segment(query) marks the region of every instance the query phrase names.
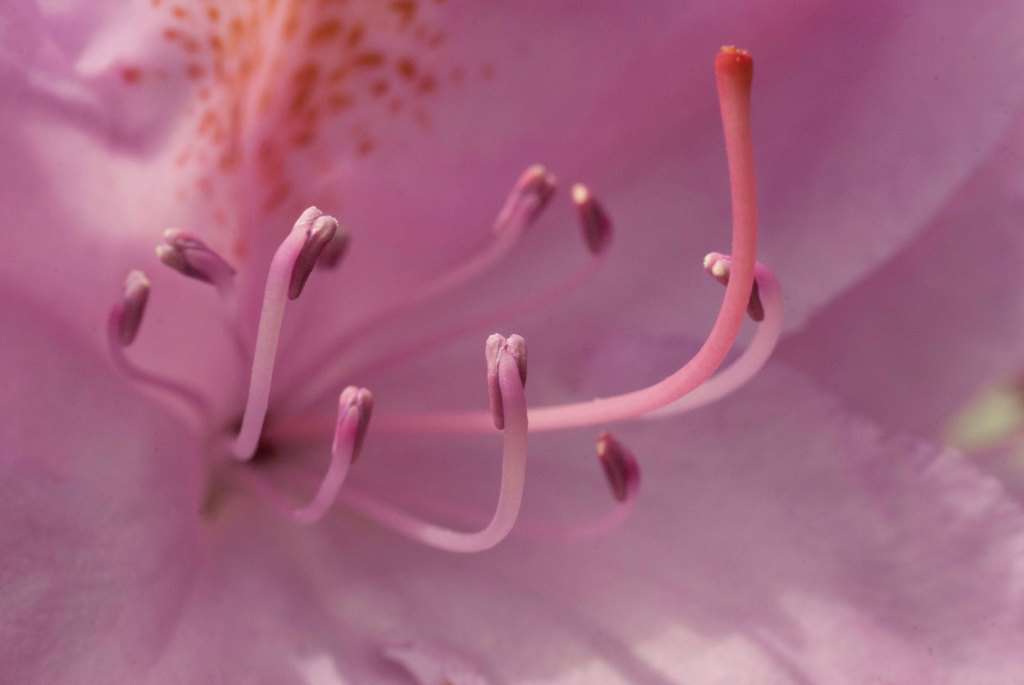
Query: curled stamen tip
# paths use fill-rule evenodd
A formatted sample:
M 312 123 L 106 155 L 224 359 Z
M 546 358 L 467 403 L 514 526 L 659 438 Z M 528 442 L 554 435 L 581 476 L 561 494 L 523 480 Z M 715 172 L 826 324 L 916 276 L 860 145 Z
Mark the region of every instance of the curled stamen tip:
M 540 164 L 530 167 L 522 173 L 511 191 L 494 224 L 494 233 L 499 234 L 510 228 L 523 231 L 534 222 L 554 194 L 557 183 L 556 179 Z
M 354 386 L 348 386 L 341 394 L 339 398 L 339 407 L 335 441 L 337 442 L 341 434 L 343 425 L 349 418 L 350 412 L 355 411 L 358 422 L 353 443 L 352 462 L 354 463 L 359 455 L 367 433 L 373 406 L 373 397 L 371 392 L 365 388 L 358 388 Z
M 346 229 L 338 227 L 332 239 L 326 244 L 321 252 L 316 264 L 317 268 L 332 269 L 336 267 L 344 256 L 347 251 L 351 236 L 350 232 Z
M 638 462 L 630 451 L 624 447 L 608 431 L 604 431 L 599 434 L 596 446 L 597 455 L 601 463 L 613 495 L 617 501 L 622 502 L 639 489 L 640 473 Z
M 606 247 L 611 236 L 611 222 L 601 205 L 596 201 L 587 187 L 582 184 L 575 184 L 571 191 L 572 199 L 577 208 L 585 240 L 590 251 L 594 254 L 600 254 Z
M 724 285 L 728 285 L 731 268 L 731 257 L 717 252 L 711 252 L 704 259 L 704 267 L 711 276 Z M 747 307 L 747 312 L 753 321 L 759 322 L 764 319 L 764 308 L 760 298 L 760 289 L 756 277 L 752 285 Z
M 325 247 L 331 242 L 337 232 L 338 224 L 334 218 L 320 213 L 306 230 L 306 240 L 295 261 L 289 283 L 288 298 L 294 300 L 300 295 L 313 269 L 317 264 Z M 310 208 L 302 216 L 296 226 L 303 222 L 304 218 L 314 210 L 319 213 L 315 208 Z
M 156 253 L 161 262 L 182 274 L 195 279 L 214 284 L 221 283 L 235 275 L 235 269 L 225 260 L 202 241 L 188 233 L 171 227 L 163 232 L 165 244 L 156 246 Z
M 118 338 L 122 346 L 128 346 L 133 342 L 139 330 L 150 290 L 150 282 L 143 272 L 138 270 L 132 270 L 125 279 L 122 305 L 118 319 Z
M 527 374 L 527 352 L 525 340 L 520 335 L 512 335 L 507 339 L 499 334 L 491 334 L 485 344 L 485 353 L 487 364 L 487 381 L 492 417 L 495 427 L 499 430 L 504 430 L 504 411 L 498 372 L 500 359 L 504 354 L 509 354 L 516 363 L 521 383 L 525 386 Z

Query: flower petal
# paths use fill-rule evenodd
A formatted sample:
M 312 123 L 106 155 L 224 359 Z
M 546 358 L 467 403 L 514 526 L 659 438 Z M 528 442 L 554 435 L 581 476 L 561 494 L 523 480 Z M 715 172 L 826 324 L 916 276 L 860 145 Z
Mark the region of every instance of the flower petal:
M 1024 223 L 1024 178 L 1019 160 L 1024 153 L 1024 123 L 1019 119 L 1014 129 L 973 177 L 954 193 L 926 229 L 913 243 L 893 257 L 891 261 L 811 318 L 806 329 L 781 343 L 778 356 L 814 375 L 818 381 L 870 415 L 902 429 L 933 436 L 941 435 L 947 421 L 987 384 L 1018 372 L 1024 364 L 1024 333 L 1018 322 L 1024 320 L 1024 292 L 1016 277 L 1024 257 L 1024 240 L 1019 229 Z
M 48 319 L 35 304 L 5 286 L 0 295 L 0 447 L 0 549 L 0 680 L 7 682 L 138 682 L 168 640 L 191 584 L 198 557 L 195 515 L 197 496 L 192 461 L 195 447 L 166 413 L 127 388 L 67 328 Z
M 777 364 L 735 397 L 669 423 L 621 427 L 617 433 L 637 454 L 646 475 L 640 503 L 624 530 L 601 542 L 561 547 L 511 540 L 485 554 L 465 558 L 418 547 L 339 511 L 317 528 L 298 529 L 241 500 L 227 509 L 219 524 L 217 568 L 194 598 L 153 680 L 201 680 L 214 669 L 228 680 L 250 681 L 256 673 L 275 674 L 283 682 L 313 682 L 308 673 L 330 673 L 341 682 L 412 682 L 379 655 L 381 645 L 408 640 L 463 659 L 497 682 L 608 683 L 820 682 L 861 683 L 881 676 L 899 682 L 1004 680 L 1024 668 L 1019 615 L 1024 601 L 1019 551 L 1024 543 L 1024 512 L 1003 490 L 955 454 L 901 434 L 889 434 L 847 410 L 800 375 Z M 590 450 L 589 438 L 580 433 L 532 438 L 531 484 L 522 516 L 569 519 L 607 508 L 610 499 L 596 463 L 576 457 Z M 494 473 L 474 466 L 481 460 L 426 443 L 408 458 L 392 452 L 385 470 L 394 486 L 432 488 L 445 477 L 459 481 L 454 494 L 485 489 Z M 386 457 L 367 453 L 361 468 Z M 669 357 L 650 348 L 655 365 Z M 371 476 L 374 488 L 387 481 Z

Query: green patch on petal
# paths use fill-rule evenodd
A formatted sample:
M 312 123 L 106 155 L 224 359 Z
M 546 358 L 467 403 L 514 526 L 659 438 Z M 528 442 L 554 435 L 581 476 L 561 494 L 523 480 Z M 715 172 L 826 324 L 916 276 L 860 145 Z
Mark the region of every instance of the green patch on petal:
M 986 389 L 967 405 L 964 410 L 950 422 L 947 432 L 947 441 L 954 446 L 966 452 L 975 452 L 993 447 L 1009 439 L 1024 426 L 1024 400 L 1018 387 L 1001 385 Z

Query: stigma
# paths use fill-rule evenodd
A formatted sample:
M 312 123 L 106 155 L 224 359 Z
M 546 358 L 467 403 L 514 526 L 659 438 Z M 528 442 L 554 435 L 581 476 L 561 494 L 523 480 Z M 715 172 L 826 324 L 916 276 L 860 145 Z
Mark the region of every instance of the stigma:
M 237 270 L 230 261 L 191 233 L 169 228 L 155 251 L 160 262 L 182 276 L 212 285 L 223 304 L 225 326 L 243 373 L 237 389 L 240 404 L 217 412 L 211 399 L 182 379 L 143 369 L 132 362 L 126 350 L 146 337 L 142 326 L 152 286 L 142 271 L 131 271 L 108 319 L 108 347 L 116 368 L 137 386 L 190 413 L 192 427 L 210 446 L 208 458 L 284 516 L 301 525 L 314 525 L 339 505 L 411 540 L 451 552 L 468 553 L 490 549 L 510 534 L 549 540 L 584 540 L 611 533 L 626 521 L 639 494 L 640 464 L 631 451 L 604 428 L 608 423 L 673 416 L 719 399 L 742 387 L 767 361 L 781 333 L 782 293 L 774 273 L 756 261 L 757 215 L 750 114 L 752 62 L 748 53 L 728 46 L 714 61 L 731 187 L 733 221 L 730 253 L 708 253 L 702 267 L 726 288 L 720 310 L 706 341 L 692 358 L 659 383 L 615 396 L 547 406 L 533 406 L 527 399 L 527 341 L 517 334 L 483 336 L 484 368 L 480 397 L 490 406 L 470 411 L 375 412 L 372 389 L 349 384 L 349 378 L 368 377 L 472 333 L 493 329 L 510 318 L 538 310 L 584 288 L 612 250 L 613 224 L 610 214 L 588 186 L 578 183 L 571 188 L 584 262 L 551 287 L 522 297 L 516 302 L 428 334 L 408 333 L 375 348 L 369 359 L 353 354 L 356 347 L 395 327 L 487 274 L 513 250 L 555 198 L 558 181 L 541 165 L 530 166 L 514 182 L 492 225 L 489 242 L 481 251 L 380 308 L 361 323 L 328 340 L 321 353 L 299 359 L 280 345 L 288 303 L 302 297 L 315 270 L 343 270 L 354 234 L 314 206 L 304 211 L 281 241 L 262 280 L 262 305 L 254 331 L 245 328 L 239 320 Z M 474 513 L 444 512 L 448 517 L 463 518 L 468 531 L 441 525 L 394 505 L 384 493 L 365 492 L 347 479 L 368 440 L 396 434 L 486 435 L 500 438 L 501 477 L 498 499 L 488 520 Z M 602 473 L 611 491 L 612 510 L 585 523 L 568 525 L 518 520 L 525 486 L 529 436 L 533 432 L 597 426 L 595 478 Z M 318 445 L 330 455 L 324 474 L 299 474 L 310 494 L 304 503 L 279 490 L 253 460 L 268 445 Z M 725 369 L 719 370 L 747 317 L 758 326 L 752 342 Z M 317 411 L 328 397 L 336 398 L 336 412 L 328 416 Z

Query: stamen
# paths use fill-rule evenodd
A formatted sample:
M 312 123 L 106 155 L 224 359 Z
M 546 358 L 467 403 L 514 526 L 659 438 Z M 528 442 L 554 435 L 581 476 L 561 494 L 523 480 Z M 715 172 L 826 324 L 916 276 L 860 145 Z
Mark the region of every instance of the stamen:
M 166 244 L 156 246 L 156 254 L 163 263 L 186 276 L 214 285 L 221 300 L 225 313 L 225 323 L 239 359 L 244 365 L 249 363 L 251 354 L 250 343 L 245 340 L 238 322 L 238 300 L 234 268 L 215 251 L 193 235 L 174 228 L 165 231 L 163 235 Z
M 294 273 L 297 260 L 304 251 L 315 224 L 324 215 L 317 209 L 311 206 L 300 217 L 273 257 L 268 273 L 254 354 L 248 399 L 240 431 L 232 448 L 235 457 L 243 461 L 251 459 L 256 450 L 269 402 L 269 396 L 277 347 L 287 296 L 296 280 Z
M 556 179 L 541 165 L 535 165 L 530 167 L 520 176 L 499 213 L 494 224 L 494 233 L 500 234 L 510 230 L 519 233 L 525 231 L 537 218 L 553 196 L 556 188 Z
M 122 299 L 112 307 L 108 319 L 107 339 L 110 356 L 117 370 L 128 379 L 136 384 L 169 393 L 190 406 L 196 413 L 200 422 L 205 422 L 209 415 L 209 406 L 205 396 L 193 388 L 178 381 L 145 371 L 137 367 L 125 356 L 124 348 L 133 343 L 138 333 L 148 300 L 150 282 L 143 272 L 134 269 L 128 275 L 125 281 Z
M 763 315 L 754 336 L 743 352 L 733 363 L 710 378 L 693 391 L 672 403 L 644 415 L 643 419 L 654 419 L 679 414 L 711 403 L 728 395 L 744 385 L 760 371 L 771 355 L 781 335 L 784 309 L 782 289 L 777 277 L 769 268 L 758 262 L 755 267 L 755 283 L 759 284 L 760 300 Z M 728 257 L 720 256 L 719 264 Z
M 283 514 L 302 524 L 313 524 L 323 517 L 337 498 L 351 465 L 357 458 L 367 431 L 373 404 L 372 394 L 367 389 L 350 386 L 340 394 L 337 421 L 332 449 L 332 458 L 323 480 L 313 498 L 307 506 L 297 508 L 268 484 L 261 476 L 248 467 L 244 469 L 243 476 L 255 490 Z
M 723 285 L 728 285 L 731 268 L 731 257 L 713 251 L 704 257 L 704 267 L 708 273 Z M 754 322 L 761 322 L 764 318 L 764 308 L 760 298 L 758 281 L 756 275 L 756 266 L 755 268 L 755 277 L 747 307 L 747 313 Z
M 581 184 L 575 184 L 571 192 L 573 201 L 576 205 L 584 236 L 589 249 L 594 254 L 600 254 L 606 249 L 611 237 L 611 223 L 603 209 L 593 197 L 588 188 Z
M 596 449 L 597 455 L 604 470 L 614 497 L 619 502 L 623 502 L 638 491 L 640 474 L 638 465 L 634 456 L 627 450 L 607 431 L 599 433 Z
M 332 341 L 322 354 L 315 356 L 312 363 L 297 373 L 282 391 L 282 396 L 295 398 L 291 404 L 299 406 L 319 398 L 330 388 L 339 386 L 341 381 L 337 363 L 342 358 L 341 351 L 356 341 L 365 339 L 390 325 L 402 316 L 474 279 L 503 259 L 537 218 L 554 192 L 556 181 L 542 166 L 535 165 L 524 172 L 515 184 L 494 224 L 495 238 L 487 248 L 460 265 L 429 282 L 415 288 L 402 300 Z M 304 392 L 295 392 L 300 387 Z
M 525 342 L 521 336 L 514 335 L 507 339 L 499 334 L 493 334 L 487 340 L 485 346 L 485 352 L 487 367 L 487 380 L 492 416 L 495 427 L 499 430 L 504 430 L 504 412 L 502 404 L 502 396 L 498 376 L 499 361 L 505 353 L 511 354 L 519 369 L 521 380 L 524 387 L 526 380 L 526 351 Z
M 634 455 L 605 430 L 598 435 L 596 451 L 616 503 L 608 513 L 595 520 L 578 524 L 558 525 L 523 522 L 512 532 L 512 537 L 553 542 L 580 542 L 596 539 L 610 534 L 619 528 L 630 516 L 638 498 L 641 476 L 639 465 Z
M 504 443 L 501 486 L 496 510 L 491 521 L 483 530 L 473 533 L 458 532 L 420 519 L 352 488 L 347 488 L 339 493 L 338 500 L 354 510 L 401 534 L 428 545 L 449 551 L 466 553 L 486 550 L 498 544 L 511 530 L 518 515 L 525 483 L 527 432 L 527 414 L 523 383 L 524 371 L 517 360 L 515 352 L 507 342 L 498 361 L 498 379 L 504 411 Z M 518 358 L 525 361 L 525 354 Z
M 752 61 L 748 53 L 727 46 L 716 56 L 715 67 L 730 177 L 733 219 L 732 262 L 730 277 L 721 309 L 709 336 L 695 356 L 673 375 L 648 388 L 614 397 L 578 403 L 531 409 L 529 417 L 532 430 L 549 430 L 590 425 L 626 419 L 650 412 L 679 399 L 705 382 L 723 361 L 740 329 L 754 280 L 757 233 L 757 216 L 752 139 L 750 125 L 750 87 L 752 75 Z M 482 412 L 452 412 L 436 414 L 424 413 L 380 416 L 376 424 L 376 430 L 479 433 L 490 431 L 490 415 Z
M 124 293 L 118 325 L 120 344 L 125 347 L 130 345 L 134 340 L 140 327 L 148 299 L 150 288 L 150 282 L 143 272 L 138 270 L 133 270 L 127 276 L 124 287 Z
M 606 432 L 601 432 L 597 442 L 597 454 L 612 491 L 615 503 L 611 510 L 594 520 L 572 524 L 561 524 L 519 519 L 508 536 L 532 541 L 553 542 L 583 542 L 603 537 L 617 530 L 629 517 L 638 498 L 641 477 L 639 465 L 633 454 Z M 482 525 L 482 519 L 486 520 L 480 512 L 456 508 L 447 503 L 432 501 L 425 501 L 416 503 L 435 515 L 448 517 L 468 526 Z
M 322 255 L 324 250 L 330 243 L 337 232 L 338 224 L 334 218 L 329 216 L 321 216 L 314 223 L 312 228 L 307 231 L 305 242 L 296 259 L 289 284 L 288 298 L 293 300 L 298 298 L 310 274 Z
M 344 228 L 338 227 L 332 238 L 323 249 L 317 262 L 317 267 L 330 270 L 335 268 L 347 252 L 351 237 L 350 231 Z
M 351 366 L 339 366 L 337 370 L 342 371 L 349 377 L 371 375 L 378 370 L 398 366 L 429 351 L 477 330 L 489 328 L 503 322 L 543 308 L 579 290 L 598 272 L 603 264 L 612 236 L 611 221 L 587 190 L 586 210 L 580 212 L 581 228 L 591 256 L 582 266 L 561 281 L 548 288 L 504 307 L 491 310 L 424 338 L 419 338 L 400 348 L 387 351 Z M 313 417 L 277 423 L 274 428 L 275 435 L 291 438 L 330 434 L 332 417 Z M 326 390 L 309 403 L 314 404 L 326 395 Z
M 220 289 L 224 283 L 232 280 L 236 272 L 223 258 L 199 239 L 185 232 L 172 228 L 166 230 L 163 235 L 166 244 L 157 246 L 156 251 L 158 257 L 164 264 L 189 277 L 209 283 Z

